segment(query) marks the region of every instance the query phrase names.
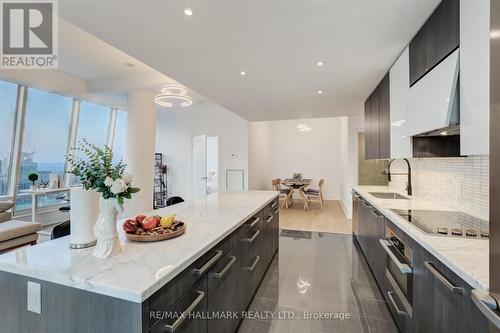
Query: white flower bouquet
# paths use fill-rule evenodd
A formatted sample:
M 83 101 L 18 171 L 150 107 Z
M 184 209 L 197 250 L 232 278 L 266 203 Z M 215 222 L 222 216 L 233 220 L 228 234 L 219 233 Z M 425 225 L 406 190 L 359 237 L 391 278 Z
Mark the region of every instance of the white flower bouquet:
M 132 187 L 133 176 L 125 172 L 126 166 L 121 160 L 113 166 L 113 153 L 111 149 L 106 146 L 102 149 L 90 143 L 89 144 L 84 138 L 66 159 L 71 163 L 72 167 L 68 172 L 80 178 L 82 185 L 85 190 L 95 189 L 105 199 L 116 198 L 119 205 L 123 205 L 125 199 L 131 199 L 131 195 L 140 191 L 138 187 Z M 78 151 L 84 154 L 85 158 L 76 156 Z

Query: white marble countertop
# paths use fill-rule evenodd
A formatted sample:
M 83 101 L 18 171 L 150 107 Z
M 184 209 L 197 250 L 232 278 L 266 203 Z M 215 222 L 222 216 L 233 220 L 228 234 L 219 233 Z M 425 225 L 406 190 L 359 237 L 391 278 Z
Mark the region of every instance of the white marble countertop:
M 418 243 L 475 289 L 488 290 L 489 286 L 489 240 L 485 239 L 472 239 L 438 236 L 433 236 L 426 234 L 390 209 L 402 209 L 404 210 L 413 209 L 453 211 L 452 209 L 434 202 L 413 197 L 409 200 L 380 199 L 373 196 L 368 192 L 395 192 L 408 197 L 405 193 L 400 192 L 386 186 L 357 186 L 353 189 Z
M 165 241 L 146 243 L 136 243 L 126 240 L 122 227 L 123 220 L 117 222 L 122 244 L 122 251 L 119 255 L 106 259 L 98 259 L 92 255 L 93 249 L 69 250 L 69 236 L 0 255 L 0 270 L 63 285 L 139 303 L 145 300 L 207 251 L 227 236 L 277 196 L 277 191 L 248 191 L 246 192 L 228 192 L 209 195 L 207 198 L 183 203 L 154 211 L 154 214 L 165 215 L 169 213 L 176 213 L 178 218 L 187 224 L 186 233 L 180 237 Z

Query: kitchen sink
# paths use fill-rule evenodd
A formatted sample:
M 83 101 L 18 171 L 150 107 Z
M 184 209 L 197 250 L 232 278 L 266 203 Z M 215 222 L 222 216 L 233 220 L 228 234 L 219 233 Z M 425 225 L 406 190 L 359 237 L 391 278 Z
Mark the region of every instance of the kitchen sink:
M 409 199 L 397 193 L 389 192 L 370 192 L 368 193 L 377 198 L 386 199 L 394 199 L 407 200 Z

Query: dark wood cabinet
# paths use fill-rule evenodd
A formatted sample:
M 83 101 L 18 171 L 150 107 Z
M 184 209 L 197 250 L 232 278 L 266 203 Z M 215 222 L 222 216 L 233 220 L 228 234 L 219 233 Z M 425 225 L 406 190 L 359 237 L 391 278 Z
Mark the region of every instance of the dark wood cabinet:
M 389 74 L 388 72 L 380 83 L 365 102 L 365 159 L 390 159 L 390 95 Z
M 371 127 L 372 123 L 371 112 L 371 94 L 366 100 L 364 106 L 364 125 L 365 129 L 364 136 L 365 145 L 364 143 L 365 153 L 365 159 L 367 160 L 372 158 L 371 155 L 372 151 L 371 144 L 371 135 L 372 131 Z
M 385 239 L 385 217 L 381 213 L 376 210 L 374 210 L 372 214 L 372 239 L 371 237 L 373 255 L 372 253 L 373 273 L 378 284 L 381 285 L 385 279 L 386 259 L 386 254 L 380 243 L 380 239 Z
M 238 286 L 238 273 L 237 268 L 239 264 L 234 248 L 226 252 L 226 254 L 209 272 L 207 277 L 208 283 L 208 294 L 210 297 L 208 304 L 208 313 L 226 313 L 235 311 L 239 308 L 238 300 L 232 292 L 227 292 L 237 290 Z M 238 318 L 215 318 L 208 321 L 208 332 L 235 332 L 239 322 Z
M 373 92 L 370 99 L 370 106 L 371 122 L 370 129 L 371 127 L 370 137 L 371 145 L 370 143 L 371 150 L 369 155 L 371 159 L 378 159 L 380 156 L 380 115 L 379 92 L 379 86 Z
M 368 251 L 368 247 L 369 221 L 372 208 L 371 205 L 364 200 L 361 200 L 359 215 L 359 229 L 358 242 L 362 251 L 366 254 Z
M 410 86 L 415 83 L 451 53 L 459 46 L 459 0 L 443 0 L 437 7 L 410 43 L 409 51 L 410 59 Z
M 420 332 L 433 333 L 445 333 L 488 332 L 488 321 L 474 304 L 471 298 L 471 286 L 388 219 L 360 196 L 357 217 L 359 221 L 359 231 L 357 239 L 363 253 L 400 331 L 404 333 Z M 411 311 L 407 311 L 403 301 L 399 296 L 401 292 L 396 291 L 394 286 L 395 280 L 391 283 L 387 274 L 388 258 L 384 250 L 380 245 L 379 239 L 386 239 L 386 227 L 390 228 L 408 247 L 411 252 L 412 280 L 412 292 Z
M 206 313 L 208 303 L 207 280 L 206 275 L 182 297 L 174 303 L 174 305 L 165 312 L 172 318 L 165 318 L 157 322 L 151 327 L 150 332 L 153 333 L 174 332 L 184 333 L 188 332 L 193 333 L 206 333 L 208 322 L 201 314 Z M 185 312 L 193 314 L 191 316 L 187 316 Z M 196 312 L 201 315 L 197 317 Z
M 385 220 L 383 215 L 370 205 L 370 204 L 363 200 L 359 206 L 359 233 L 357 239 L 368 263 L 379 285 L 385 278 L 385 253 L 378 240 L 385 238 Z
M 486 319 L 475 306 L 471 298 L 471 287 L 464 281 L 421 246 L 417 245 L 414 252 L 421 251 L 420 260 L 416 260 L 414 267 L 414 288 L 415 300 L 414 304 L 416 332 L 445 333 L 488 332 L 488 323 Z
M 378 87 L 379 93 L 379 149 L 379 159 L 389 159 L 391 156 L 391 146 L 390 123 L 390 89 L 389 74 L 388 72 Z
M 248 308 L 279 246 L 279 203 L 277 199 L 267 205 L 230 235 L 197 260 L 171 282 L 162 288 L 143 304 L 143 312 L 145 317 L 151 311 L 164 311 L 168 309 L 167 313 L 197 312 L 206 314 L 219 313 L 239 312 L 239 317 L 218 319 L 214 318 L 207 319 L 206 315 L 199 319 L 188 316 L 182 322 L 177 322 L 175 332 L 204 332 L 231 333 L 236 331 L 242 317 L 240 313 Z M 159 332 L 172 331 L 171 326 L 175 324 L 175 318 L 168 318 L 160 320 L 150 318 L 148 328 L 142 331 Z

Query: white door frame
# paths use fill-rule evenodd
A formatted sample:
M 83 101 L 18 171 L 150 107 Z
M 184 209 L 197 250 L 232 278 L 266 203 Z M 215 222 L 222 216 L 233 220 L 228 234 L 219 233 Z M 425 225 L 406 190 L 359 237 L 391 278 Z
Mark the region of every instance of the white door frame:
M 223 189 L 222 183 L 221 164 L 222 133 L 212 132 L 208 132 L 204 133 L 196 133 L 191 135 L 191 141 L 190 164 L 189 163 L 190 170 L 190 181 L 191 197 L 194 198 L 193 183 L 193 155 L 192 146 L 194 137 L 201 135 L 205 135 L 205 137 L 218 137 L 218 183 L 219 191 L 220 193 Z

